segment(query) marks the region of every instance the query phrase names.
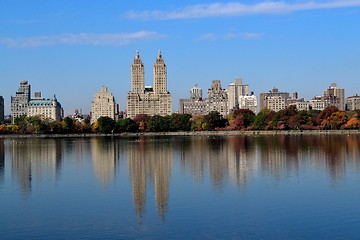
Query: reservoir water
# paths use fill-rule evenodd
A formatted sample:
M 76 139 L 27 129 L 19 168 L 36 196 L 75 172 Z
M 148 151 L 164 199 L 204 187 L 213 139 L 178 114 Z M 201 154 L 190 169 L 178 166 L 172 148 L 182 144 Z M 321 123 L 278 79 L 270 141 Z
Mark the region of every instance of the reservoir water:
M 193 136 L 54 138 L 0 138 L 0 239 L 356 239 L 360 238 L 360 135 L 256 136 Z

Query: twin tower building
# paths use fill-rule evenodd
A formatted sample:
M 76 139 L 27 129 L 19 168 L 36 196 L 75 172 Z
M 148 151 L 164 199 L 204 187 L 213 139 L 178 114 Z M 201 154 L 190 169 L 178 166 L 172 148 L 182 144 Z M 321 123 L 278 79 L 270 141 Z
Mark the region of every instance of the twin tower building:
M 127 96 L 126 117 L 133 119 L 138 115 L 145 114 L 150 116 L 157 115 L 165 116 L 172 114 L 172 99 L 170 94 L 167 90 L 167 69 L 160 51 L 159 50 L 153 69 L 153 87 L 149 86 L 145 86 L 145 78 L 144 65 L 137 51 L 133 63 L 131 66 L 131 88 Z M 95 122 L 100 116 L 107 116 L 114 119 L 116 114 L 118 111 L 118 107 L 112 94 L 108 92 L 106 87 L 102 87 L 101 91 L 96 94 L 92 103 L 91 114 L 91 122 Z
M 127 97 L 127 117 L 131 118 L 135 118 L 138 114 L 146 114 L 151 116 L 156 115 L 162 115 L 160 116 L 170 115 L 172 112 L 172 99 L 170 94 L 167 89 L 167 70 L 166 65 L 160 51 L 159 50 L 153 69 L 153 88 L 149 86 L 145 86 L 144 75 L 144 65 L 137 51 L 135 57 L 133 64 L 131 66 L 131 89 Z

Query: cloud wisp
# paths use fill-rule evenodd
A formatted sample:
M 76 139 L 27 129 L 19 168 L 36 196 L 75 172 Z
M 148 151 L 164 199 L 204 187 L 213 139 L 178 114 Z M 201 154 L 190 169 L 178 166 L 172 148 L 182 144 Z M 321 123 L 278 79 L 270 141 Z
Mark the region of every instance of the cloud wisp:
M 161 39 L 165 36 L 156 32 L 144 31 L 138 31 L 140 32 L 128 33 L 106 34 L 99 34 L 83 33 L 75 34 L 71 33 L 67 34 L 51 35 L 17 38 L 5 38 L 7 37 L 0 38 L 0 44 L 3 45 L 14 48 L 30 48 L 46 46 L 61 45 L 88 45 L 111 46 L 121 46 L 130 44 L 138 41 L 145 40 L 157 40 Z
M 200 41 L 208 41 L 227 40 L 241 39 L 244 40 L 254 40 L 261 39 L 263 36 L 263 34 L 254 32 L 246 32 L 242 33 L 235 33 L 217 34 L 211 33 L 205 34 L 194 40 L 197 42 Z
M 333 1 L 323 2 L 310 1 L 302 3 L 291 4 L 289 3 L 277 1 L 265 1 L 260 3 L 249 5 L 251 4 L 243 4 L 238 2 L 218 3 L 192 5 L 172 11 L 162 11 L 158 10 L 150 11 L 130 11 L 125 14 L 126 18 L 138 20 L 159 20 L 182 19 L 190 19 L 212 17 L 225 17 L 262 14 L 282 14 L 300 11 L 311 10 L 330 9 L 350 7 L 360 7 L 360 0 L 337 0 Z

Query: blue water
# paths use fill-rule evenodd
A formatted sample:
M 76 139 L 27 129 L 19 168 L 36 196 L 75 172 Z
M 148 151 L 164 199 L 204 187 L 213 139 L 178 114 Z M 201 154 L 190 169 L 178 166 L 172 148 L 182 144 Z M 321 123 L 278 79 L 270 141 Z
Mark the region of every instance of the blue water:
M 193 137 L 72 138 L 44 139 L 0 139 L 0 239 L 356 239 L 360 238 L 360 135 L 336 135 L 332 136 L 243 136 L 215 137 L 211 136 Z

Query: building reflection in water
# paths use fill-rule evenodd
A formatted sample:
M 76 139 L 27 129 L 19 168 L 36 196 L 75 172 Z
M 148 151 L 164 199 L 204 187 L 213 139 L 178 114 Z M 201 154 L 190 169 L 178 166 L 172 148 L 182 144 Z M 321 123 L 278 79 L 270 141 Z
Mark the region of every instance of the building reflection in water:
M 4 143 L 4 139 L 0 138 L 0 183 L 1 185 L 4 181 L 5 167 L 5 160 Z
M 267 174 L 276 178 L 280 178 L 290 173 L 298 175 L 300 169 L 316 168 L 327 172 L 331 178 L 335 181 L 343 179 L 346 173 L 346 168 L 347 160 L 353 159 L 352 163 L 359 168 L 359 161 L 357 161 L 359 155 L 359 151 L 358 147 L 360 143 L 360 139 L 358 135 L 305 135 L 301 136 L 283 135 L 281 136 L 269 136 L 257 138 L 257 144 L 260 148 L 261 160 L 261 167 L 263 174 Z
M 257 172 L 258 167 L 257 160 L 257 151 L 250 138 L 246 136 L 244 137 L 221 137 L 217 136 L 203 137 L 193 137 L 189 144 L 184 145 L 180 150 L 180 157 L 181 165 L 184 170 L 189 169 L 192 173 L 193 178 L 196 184 L 199 184 L 203 181 L 205 177 L 209 176 L 214 186 L 214 188 L 220 191 L 223 187 L 225 181 L 229 179 L 239 187 L 243 186 L 254 177 Z
M 133 197 L 134 205 L 140 221 L 143 215 L 147 196 L 147 186 L 150 182 L 154 184 L 155 200 L 158 212 L 162 220 L 164 220 L 166 212 L 168 208 L 169 194 L 169 182 L 172 160 L 172 143 L 164 139 L 155 139 L 140 137 L 140 138 L 128 144 L 128 150 L 127 148 L 129 173 L 132 181 Z
M 56 179 L 59 174 L 63 153 L 66 160 L 69 154 L 76 162 L 91 159 L 96 178 L 105 188 L 114 180 L 120 159 L 127 160 L 128 168 L 131 179 L 134 206 L 140 221 L 145 211 L 147 198 L 154 193 L 154 201 L 160 216 L 164 221 L 169 205 L 169 187 L 173 161 L 180 164 L 182 174 L 190 173 L 195 184 L 199 187 L 209 179 L 211 183 L 217 191 L 222 191 L 227 182 L 231 182 L 240 189 L 246 187 L 261 175 L 279 181 L 289 176 L 298 176 L 309 170 L 326 173 L 335 182 L 341 180 L 345 177 L 348 169 L 360 171 L 360 135 L 303 135 L 299 136 L 289 135 L 257 136 L 211 136 L 175 137 L 148 137 L 116 139 L 110 138 L 94 138 L 77 140 L 51 139 L 12 139 L 12 174 L 20 186 L 21 191 L 25 193 L 30 192 L 34 180 Z M 0 184 L 4 176 L 5 169 L 4 140 L 0 139 Z M 91 143 L 91 151 L 88 150 Z
M 20 186 L 21 193 L 27 193 L 31 192 L 31 188 L 34 181 L 38 182 L 45 181 L 56 181 L 58 171 L 61 167 L 61 151 L 62 147 L 60 139 L 47 139 L 30 138 L 26 139 L 16 139 L 12 140 L 12 174 L 16 179 Z
M 119 150 L 118 146 L 117 141 L 107 138 L 91 138 L 91 145 L 93 169 L 94 169 L 96 178 L 102 185 L 105 189 L 114 179 L 117 159 L 119 158 Z
M 261 167 L 261 171 L 263 175 L 268 175 L 274 177 L 275 179 L 279 179 L 287 173 L 292 172 L 294 175 L 298 175 L 299 167 L 299 161 L 298 150 L 301 146 L 301 141 L 299 142 L 297 141 L 301 138 L 296 138 L 295 141 L 291 141 L 293 138 L 286 135 L 282 135 L 278 136 L 272 136 L 260 137 L 256 138 L 257 146 L 259 147 Z
M 201 136 L 191 138 L 191 141 L 186 141 L 177 144 L 175 149 L 180 157 L 181 166 L 184 171 L 190 170 L 193 176 L 194 182 L 197 184 L 203 183 L 204 178 L 210 177 L 215 189 L 222 190 L 225 181 L 229 180 L 240 188 L 249 183 L 258 176 L 259 169 L 263 176 L 269 176 L 275 180 L 279 180 L 290 175 L 295 176 L 299 176 L 303 170 L 316 168 L 321 171 L 326 172 L 332 180 L 337 181 L 343 179 L 346 173 L 346 164 L 350 162 L 353 168 L 359 168 L 360 161 L 359 160 L 360 152 L 358 147 L 360 143 L 360 136 L 356 135 L 286 135 L 260 136 L 230 136 L 226 137 L 212 136 L 207 137 Z

